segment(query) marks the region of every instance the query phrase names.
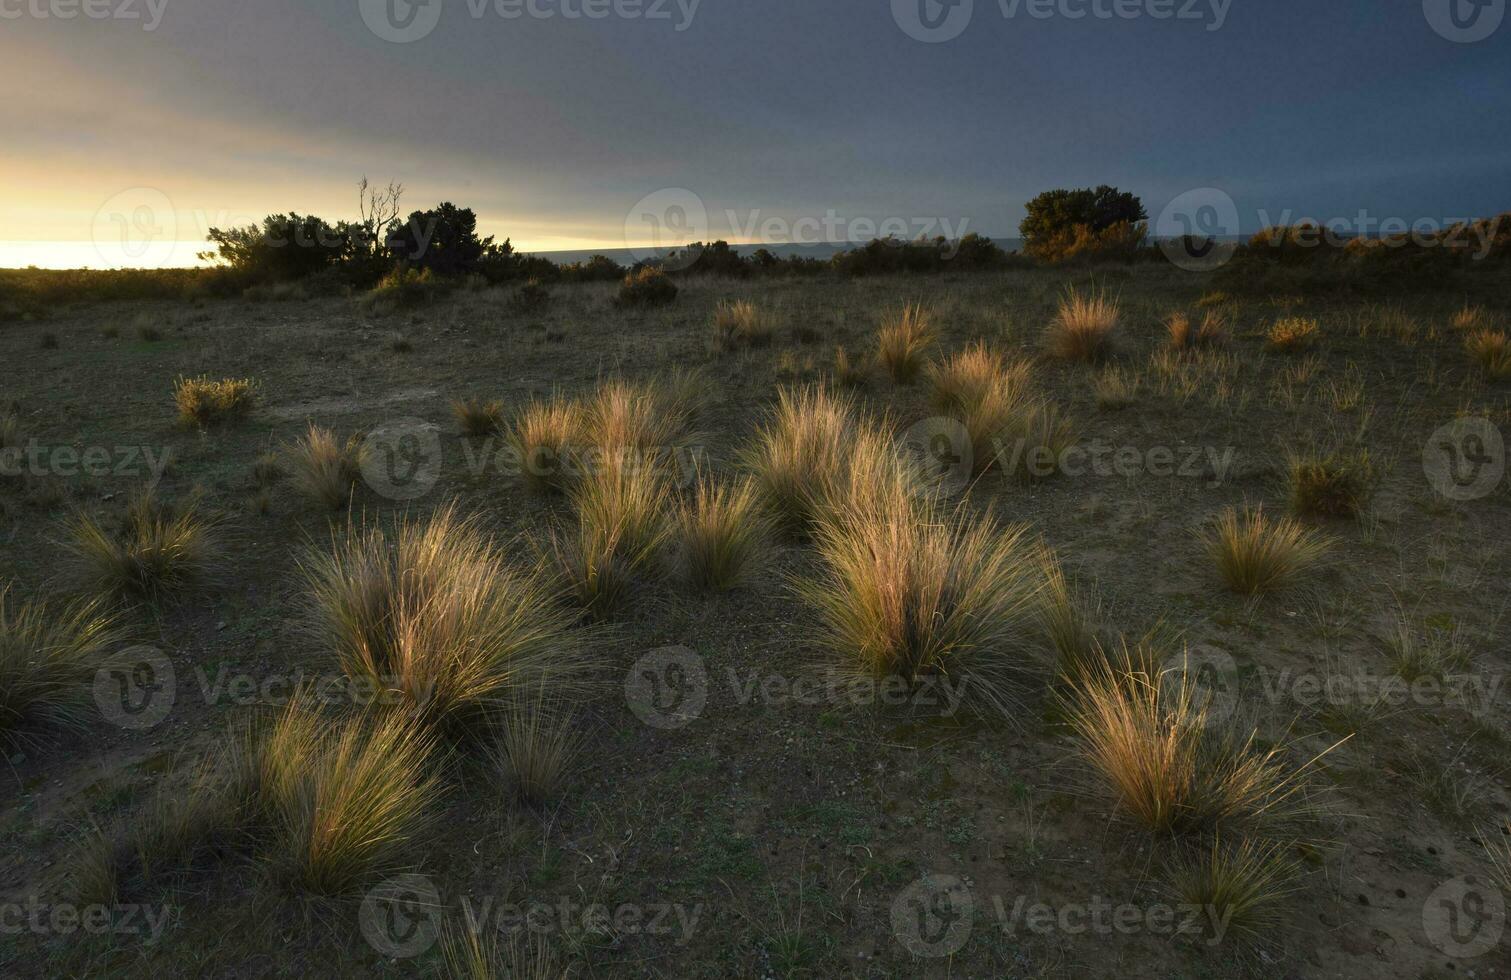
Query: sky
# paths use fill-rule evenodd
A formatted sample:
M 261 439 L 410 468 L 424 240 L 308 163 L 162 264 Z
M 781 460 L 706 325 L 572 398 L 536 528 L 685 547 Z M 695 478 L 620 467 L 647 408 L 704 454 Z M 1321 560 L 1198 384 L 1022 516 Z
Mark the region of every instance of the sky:
M 335 220 L 356 217 L 356 180 L 402 181 L 406 211 L 450 201 L 478 212 L 481 229 L 528 252 L 680 244 L 684 240 L 776 241 L 863 240 L 880 233 L 1015 236 L 1025 201 L 1047 188 L 1112 184 L 1141 196 L 1158 233 L 1190 229 L 1232 234 L 1306 216 L 1367 234 L 1382 222 L 1441 222 L 1511 211 L 1511 20 L 1504 0 L 950 0 L 609 0 L 43 0 L 0 1 L 0 266 L 190 265 L 208 230 L 291 210 Z

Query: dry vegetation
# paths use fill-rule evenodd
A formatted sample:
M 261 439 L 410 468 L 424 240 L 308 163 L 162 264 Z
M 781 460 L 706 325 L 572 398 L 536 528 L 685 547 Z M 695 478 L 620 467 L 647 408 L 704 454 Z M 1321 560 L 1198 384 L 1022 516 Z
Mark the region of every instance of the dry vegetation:
M 622 282 L 437 289 L 400 276 L 367 299 L 278 297 L 79 306 L 0 326 L 9 375 L 0 405 L 0 734 L 13 791 L 0 797 L 0 901 L 144 903 L 175 908 L 163 935 L 8 936 L 0 961 L 8 975 L 633 976 L 1452 976 L 1423 926 L 1422 903 L 1457 875 L 1511 883 L 1505 767 L 1509 481 L 1465 494 L 1494 446 L 1442 444 L 1455 418 L 1511 424 L 1503 285 L 1374 301 L 1281 278 L 1259 290 L 1139 264 L 940 276 L 734 280 L 639 273 Z M 1003 931 L 994 909 L 1023 896 L 1052 905 L 1190 903 L 1208 908 L 1197 934 Z M 931 873 L 966 882 L 976 905 L 969 938 L 952 958 L 917 959 L 900 943 L 894 901 Z M 409 873 L 435 884 L 436 901 L 411 903 L 435 934 L 411 957 L 373 944 L 373 895 Z M 483 901 L 608 908 L 537 933 L 468 927 Z M 136 729 L 105 705 L 163 688 L 131 652 L 145 645 L 174 667 L 176 695 L 164 720 Z M 432 439 L 441 448 L 432 486 L 392 500 L 370 474 L 413 466 Z M 627 925 L 614 911 L 670 903 L 669 935 Z M 111 466 L 70 469 L 58 451 L 103 447 Z M 150 447 L 163 468 L 119 464 L 124 447 Z M 414 420 L 423 438 L 390 443 L 383 434 Z M 1495 952 L 1457 975 L 1499 976 Z M 1414 692 L 1388 701 L 1384 680 Z

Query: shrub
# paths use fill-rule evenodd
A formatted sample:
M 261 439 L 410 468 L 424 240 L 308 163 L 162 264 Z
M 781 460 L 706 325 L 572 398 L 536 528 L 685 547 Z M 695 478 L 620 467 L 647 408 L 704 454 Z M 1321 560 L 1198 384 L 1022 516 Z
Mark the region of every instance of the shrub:
M 519 414 L 508 438 L 520 462 L 521 474 L 527 487 L 538 493 L 562 492 L 569 486 L 576 468 L 571 457 L 584 431 L 583 410 L 578 403 L 565 400 L 557 396 L 548 401 L 534 401 Z
M 181 378 L 176 382 L 174 396 L 181 421 L 201 428 L 243 416 L 255 405 L 256 387 L 254 382 L 248 379 L 232 379 L 212 380 L 204 376 L 197 378 Z
M 910 384 L 924 367 L 926 353 L 935 338 L 931 315 L 918 304 L 904 306 L 899 313 L 891 314 L 884 318 L 877 339 L 877 360 L 886 370 L 896 384 Z
M 507 243 L 495 248 L 493 237 L 481 238 L 476 233 L 477 217 L 471 209 L 458 208 L 448 201 L 433 209 L 412 212 L 406 221 L 393 229 L 388 240 L 388 251 L 394 261 L 413 269 L 441 276 L 459 276 L 478 271 L 486 258 L 507 254 L 510 250 Z
M 97 601 L 54 605 L 43 602 L 10 602 L 8 586 L 0 589 L 0 744 L 8 753 L 35 738 L 38 731 L 50 727 L 83 730 L 87 728 L 87 709 L 92 703 L 92 686 L 98 672 L 116 663 L 115 649 L 125 638 L 115 618 Z
M 314 554 L 305 565 L 315 628 L 348 677 L 392 698 L 421 721 L 452 729 L 475 726 L 523 692 L 547 691 L 567 698 L 583 690 L 591 664 L 579 639 L 571 632 L 572 617 L 561 609 L 544 581 L 507 563 L 475 519 L 463 519 L 448 505 L 424 522 L 402 521 L 391 535 L 376 527 L 348 528 L 329 553 Z
M 312 423 L 305 437 L 284 450 L 292 486 L 305 496 L 330 510 L 338 510 L 349 503 L 361 474 L 361 469 L 369 449 L 361 436 L 352 435 L 343 443 L 333 432 Z
M 1216 833 L 1234 830 L 1256 832 L 1290 823 L 1308 814 L 1307 794 L 1310 771 L 1316 759 L 1295 770 L 1285 762 L 1286 744 L 1262 748 L 1257 731 L 1242 737 L 1236 729 L 1210 724 L 1206 706 L 1198 702 L 1198 687 L 1184 669 L 1157 676 L 1115 659 L 1088 664 L 1069 691 L 1058 696 L 1085 758 L 1124 814 L 1154 833 Z
M 574 533 L 553 535 L 551 545 L 556 567 L 569 595 L 583 611 L 595 619 L 606 620 L 618 613 L 639 581 L 653 572 L 670 530 L 666 514 L 670 495 L 665 481 L 656 467 L 644 465 L 626 456 L 611 456 L 585 474 L 570 492 L 578 520 Z
M 1283 353 L 1292 353 L 1307 350 L 1314 344 L 1319 332 L 1318 323 L 1315 319 L 1299 317 L 1284 317 L 1276 321 L 1267 331 L 1267 345 L 1270 350 Z
M 1472 331 L 1465 339 L 1465 348 L 1472 358 L 1481 366 L 1488 377 L 1497 380 L 1511 378 L 1511 345 L 1505 332 L 1487 329 Z
M 504 431 L 503 404 L 497 400 L 485 400 L 475 397 L 465 398 L 451 402 L 451 409 L 464 435 L 479 438 L 490 436 Z
M 1055 261 L 1062 254 L 1056 246 L 1078 235 L 1093 238 L 1118 225 L 1136 226 L 1148 219 L 1147 213 L 1137 196 L 1103 185 L 1095 189 L 1051 190 L 1039 195 L 1025 205 L 1026 216 L 1020 226 L 1020 235 L 1024 241 L 1024 250 L 1031 258 Z
M 224 230 L 211 228 L 206 236 L 217 248 L 201 254 L 201 258 L 218 260 L 249 284 L 287 281 L 305 278 L 333 267 L 351 255 L 353 245 L 349 227 L 342 224 L 331 225 L 316 217 L 291 213 L 266 216 L 260 227 L 255 225 Z
M 772 342 L 775 330 L 771 315 L 746 300 L 732 303 L 721 302 L 715 312 L 713 342 L 718 351 L 729 351 L 740 348 L 755 348 L 769 346 Z
M 1063 298 L 1046 334 L 1047 349 L 1051 355 L 1059 359 L 1086 362 L 1100 362 L 1110 355 L 1112 336 L 1119 322 L 1119 310 L 1116 301 L 1099 292 L 1082 294 L 1072 289 Z
M 1247 595 L 1255 595 L 1283 588 L 1317 564 L 1327 552 L 1327 542 L 1316 532 L 1291 519 L 1269 520 L 1260 509 L 1239 511 L 1229 507 L 1221 515 L 1212 529 L 1202 534 L 1201 540 L 1224 582 L 1232 591 Z
M 754 482 L 778 524 L 792 534 L 805 533 L 819 506 L 824 489 L 837 481 L 847 463 L 847 453 L 856 427 L 852 402 L 848 397 L 834 397 L 820 387 L 781 390 L 769 421 L 758 431 L 754 445 L 743 453 L 744 462 L 754 475 Z
M 704 591 L 727 591 L 740 585 L 748 576 L 766 548 L 770 519 L 761 508 L 759 495 L 753 483 L 747 481 L 732 485 L 701 479 L 692 499 L 682 503 L 675 517 L 676 568 L 680 578 L 691 588 Z
M 1190 907 L 1202 909 L 1209 941 L 1216 942 L 1226 937 L 1219 928 L 1247 943 L 1268 943 L 1283 919 L 1286 901 L 1296 889 L 1294 883 L 1301 870 L 1298 861 L 1286 855 L 1284 844 L 1247 841 L 1233 846 L 1214 839 L 1209 848 L 1177 859 L 1168 871 L 1168 885 L 1174 897 Z
M 1028 666 L 1027 637 L 1039 585 L 1023 527 L 1001 527 L 990 517 L 974 521 L 964 509 L 948 514 L 937 513 L 931 500 L 896 486 L 863 506 L 842 504 L 820 517 L 812 531 L 822 570 L 817 578 L 798 580 L 797 592 L 819 614 L 821 643 L 837 653 L 845 668 L 870 678 L 900 678 L 911 686 L 940 675 L 964 684 L 979 705 L 1009 715 L 1013 702 L 1009 685 Z
M 275 724 L 262 749 L 262 786 L 272 807 L 277 833 L 275 858 L 289 880 L 311 893 L 326 896 L 349 894 L 382 874 L 393 872 L 411 862 L 414 844 L 435 821 L 442 784 L 432 764 L 434 739 L 401 712 L 355 717 L 335 725 L 307 710 L 301 699 L 294 700 Z
M 68 545 L 87 587 L 105 596 L 153 601 L 183 592 L 192 585 L 208 577 L 220 555 L 214 522 L 201 514 L 194 499 L 180 509 L 160 503 L 151 490 L 135 494 L 128 503 L 121 527 L 112 533 L 92 515 L 80 513 L 70 521 Z
M 1296 515 L 1320 517 L 1353 517 L 1362 512 L 1372 496 L 1375 477 L 1374 465 L 1366 449 L 1354 449 L 1325 452 L 1287 452 L 1287 463 L 1291 509 Z
M 513 309 L 519 313 L 531 313 L 540 311 L 550 305 L 552 294 L 549 288 L 539 279 L 531 278 L 524 282 L 515 292 L 510 302 Z M 613 278 L 619 278 L 618 274 Z
M 394 310 L 413 307 L 430 301 L 446 288 L 428 269 L 422 270 L 401 267 L 390 270 L 361 301 L 361 306 L 366 310 L 382 313 Z
M 671 304 L 679 293 L 677 286 L 665 272 L 653 266 L 646 266 L 627 275 L 622 281 L 614 304 L 621 308 L 649 307 Z

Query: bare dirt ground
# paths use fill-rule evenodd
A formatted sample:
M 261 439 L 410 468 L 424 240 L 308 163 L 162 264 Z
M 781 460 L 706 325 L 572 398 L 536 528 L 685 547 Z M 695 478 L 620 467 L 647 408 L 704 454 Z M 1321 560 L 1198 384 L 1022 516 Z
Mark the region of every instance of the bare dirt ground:
M 1162 921 L 1164 843 L 1122 821 L 1083 769 L 1051 698 L 1051 652 L 1012 725 L 934 710 L 873 704 L 820 684 L 830 661 L 789 581 L 814 569 L 810 549 L 783 542 L 747 589 L 701 600 L 668 583 L 645 593 L 610 635 L 615 678 L 584 718 L 588 746 L 559 805 L 539 814 L 504 801 L 478 769 L 459 766 L 439 833 L 414 845 L 413 861 L 449 922 L 514 904 L 548 906 L 546 938 L 581 976 L 962 977 L 1511 977 L 1511 935 L 1480 951 L 1465 921 L 1443 929 L 1443 901 L 1505 901 L 1488 881 L 1487 837 L 1506 825 L 1511 479 L 1453 497 L 1423 461 L 1445 451 L 1434 433 L 1463 415 L 1511 432 L 1511 389 L 1481 377 L 1449 323 L 1462 297 L 1380 301 L 1266 295 L 1206 300 L 1230 315 L 1232 341 L 1221 355 L 1160 364 L 1164 315 L 1198 308 L 1204 281 L 1158 266 L 1096 274 L 1124 310 L 1113 364 L 1140 382 L 1127 408 L 1098 407 L 1091 368 L 1045 359 L 1039 341 L 1063 288 L 1086 274 L 1021 271 L 956 277 L 686 282 L 674 305 L 644 313 L 614 310 L 610 286 L 559 287 L 544 310 L 520 313 L 506 290 L 459 292 L 417 309 L 374 317 L 347 299 L 94 306 L 0 327 L 4 400 L 18 405 L 21 437 L 38 447 L 35 472 L 1 478 L 0 575 L 25 596 L 73 588 L 59 545 L 69 507 L 115 513 L 169 451 L 159 493 L 178 499 L 196 490 L 225 519 L 222 573 L 189 600 L 131 615 L 137 640 L 164 653 L 176 677 L 171 709 L 156 727 L 135 731 L 102 718 L 88 734 L 52 738 L 10 759 L 0 782 L 0 902 L 11 909 L 69 902 L 71 860 L 85 827 L 121 818 L 256 703 L 278 697 L 266 681 L 337 670 L 299 627 L 301 553 L 327 545 L 333 517 L 278 483 L 263 507 L 253 463 L 315 422 L 347 435 L 404 425 L 440 440 L 433 487 L 402 501 L 363 486 L 352 509 L 369 517 L 425 513 L 455 498 L 522 555 L 566 505 L 530 495 L 457 430 L 448 402 L 470 395 L 501 399 L 511 411 L 535 395 L 588 393 L 605 377 L 648 378 L 674 364 L 708 372 L 700 443 L 715 471 L 729 472 L 780 387 L 828 375 L 836 346 L 867 353 L 882 314 L 916 300 L 933 310 L 944 353 L 978 340 L 1035 359 L 1034 383 L 1074 418 L 1086 465 L 1028 485 L 992 473 L 970 488 L 968 504 L 1029 525 L 1060 554 L 1076 584 L 1101 595 L 1107 621 L 1134 635 L 1160 621 L 1227 673 L 1218 695 L 1275 741 L 1290 731 L 1298 763 L 1348 737 L 1320 762 L 1326 840 L 1304 850 L 1308 873 L 1290 900 L 1285 926 L 1262 947 L 1208 942 Z M 387 929 L 361 901 L 313 906 L 270 885 L 262 868 L 231 865 L 192 873 L 151 902 L 168 910 L 161 932 L 16 927 L 0 944 L 0 969 L 12 976 L 414 976 L 439 971 L 439 950 L 424 932 Z M 1367 445 L 1381 473 L 1366 515 L 1324 525 L 1335 542 L 1325 570 L 1292 592 L 1248 601 L 1223 590 L 1195 534 L 1224 506 L 1249 502 L 1285 509 L 1284 452 L 1313 443 Z M 668 646 L 696 652 L 707 699 L 690 719 L 645 718 L 624 694 L 636 661 Z M 197 374 L 257 379 L 261 403 L 245 421 L 202 433 L 180 426 L 172 409 L 173 380 Z M 1381 703 L 1371 692 L 1394 676 L 1390 645 L 1400 630 L 1463 653 L 1438 686 Z M 707 343 L 716 302 L 746 297 L 775 312 L 783 326 L 770 348 L 717 355 Z M 872 413 L 890 412 L 900 431 L 936 415 L 923 384 L 902 388 L 875 372 L 858 397 Z M 1322 336 L 1309 354 L 1267 353 L 1263 330 L 1285 314 L 1317 317 Z M 86 469 L 59 450 L 104 447 L 110 464 Z M 929 916 L 931 888 L 954 896 L 950 922 Z M 1499 929 L 1492 909 L 1473 922 Z

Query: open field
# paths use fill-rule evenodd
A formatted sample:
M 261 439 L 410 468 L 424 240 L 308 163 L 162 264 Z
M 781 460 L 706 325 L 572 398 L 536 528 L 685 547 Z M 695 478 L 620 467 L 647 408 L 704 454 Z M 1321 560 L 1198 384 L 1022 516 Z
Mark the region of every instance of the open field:
M 444 976 L 471 917 L 532 963 L 519 976 L 1383 977 L 1511 976 L 1502 889 L 1511 890 L 1507 782 L 1511 491 L 1500 434 L 1511 430 L 1511 383 L 1465 351 L 1470 337 L 1511 328 L 1511 293 L 1385 297 L 1211 294 L 1204 278 L 1153 263 L 1111 269 L 741 281 L 687 277 L 669 306 L 618 309 L 612 282 L 564 285 L 523 301 L 512 287 L 463 289 L 388 313 L 346 298 L 119 303 L 59 309 L 43 320 L 0 323 L 10 471 L 0 478 L 0 570 L 18 604 L 105 596 L 126 657 L 84 674 L 80 725 L 41 724 L 8 752 L 0 801 L 0 906 L 41 916 L 0 943 L 0 972 L 18 976 Z M 519 669 L 550 678 L 553 732 L 485 739 L 497 697 L 399 695 L 426 734 L 362 730 L 382 757 L 321 743 L 304 810 L 210 816 L 207 836 L 173 823 L 204 795 L 203 757 L 284 711 L 299 683 L 343 678 L 371 649 L 346 650 L 310 598 L 328 555 L 359 563 L 347 529 L 426 521 L 452 506 L 498 544 L 476 581 L 446 578 L 458 536 L 438 548 L 435 594 L 474 587 L 486 607 L 495 560 L 520 569 L 497 581 L 541 607 L 546 659 Z M 665 476 L 643 551 L 585 572 L 576 498 L 537 491 L 503 450 L 521 412 L 556 395 L 587 402 L 618 381 L 650 386 L 667 436 L 625 440 Z M 854 402 L 855 423 L 838 429 L 841 461 L 809 524 L 784 522 L 765 483 L 736 522 L 760 532 L 734 589 L 695 589 L 688 529 L 660 524 L 696 495 L 696 473 L 736 487 L 783 390 L 821 384 Z M 419 754 L 405 786 L 425 816 L 381 832 L 386 857 L 345 867 L 315 859 L 329 840 L 311 840 L 346 773 Z M 105 531 L 172 524 L 127 513 L 164 459 L 153 506 L 205 518 L 205 533 L 134 584 L 77 552 L 83 514 Z M 975 442 L 952 420 L 981 404 L 930 370 L 978 342 L 1004 356 L 1015 396 Z M 926 448 L 911 496 L 867 501 L 890 478 L 849 454 L 877 426 L 891 446 Z M 1283 552 L 1245 595 L 1219 574 L 1220 521 L 1230 508 L 1233 537 L 1247 530 Z M 849 656 L 855 631 L 894 625 L 907 655 L 955 629 L 956 645 L 892 685 L 885 636 Z M 367 447 L 366 464 L 302 472 L 297 447 L 314 424 Z M 202 394 L 200 426 L 180 419 L 176 380 L 251 379 L 250 401 L 230 388 Z M 988 553 L 1013 535 L 995 604 L 974 591 L 991 559 L 959 559 L 975 526 Z M 1235 760 L 1262 772 L 1251 795 L 1203 779 Z M 63 928 L 52 910 L 109 906 L 107 929 Z M 928 556 L 949 567 L 933 604 L 891 600 L 935 572 Z M 1052 333 L 1068 291 L 1109 306 Z M 294 699 L 335 733 L 360 709 Z M 1207 899 L 1220 872 L 1258 900 Z M 495 917 L 517 906 L 537 928 L 494 933 Z M 394 785 L 378 771 L 354 796 L 378 799 Z M 558 780 L 541 744 L 570 755 Z M 468 436 L 452 402 L 475 398 Z M 872 617 L 855 597 L 877 578 Z

